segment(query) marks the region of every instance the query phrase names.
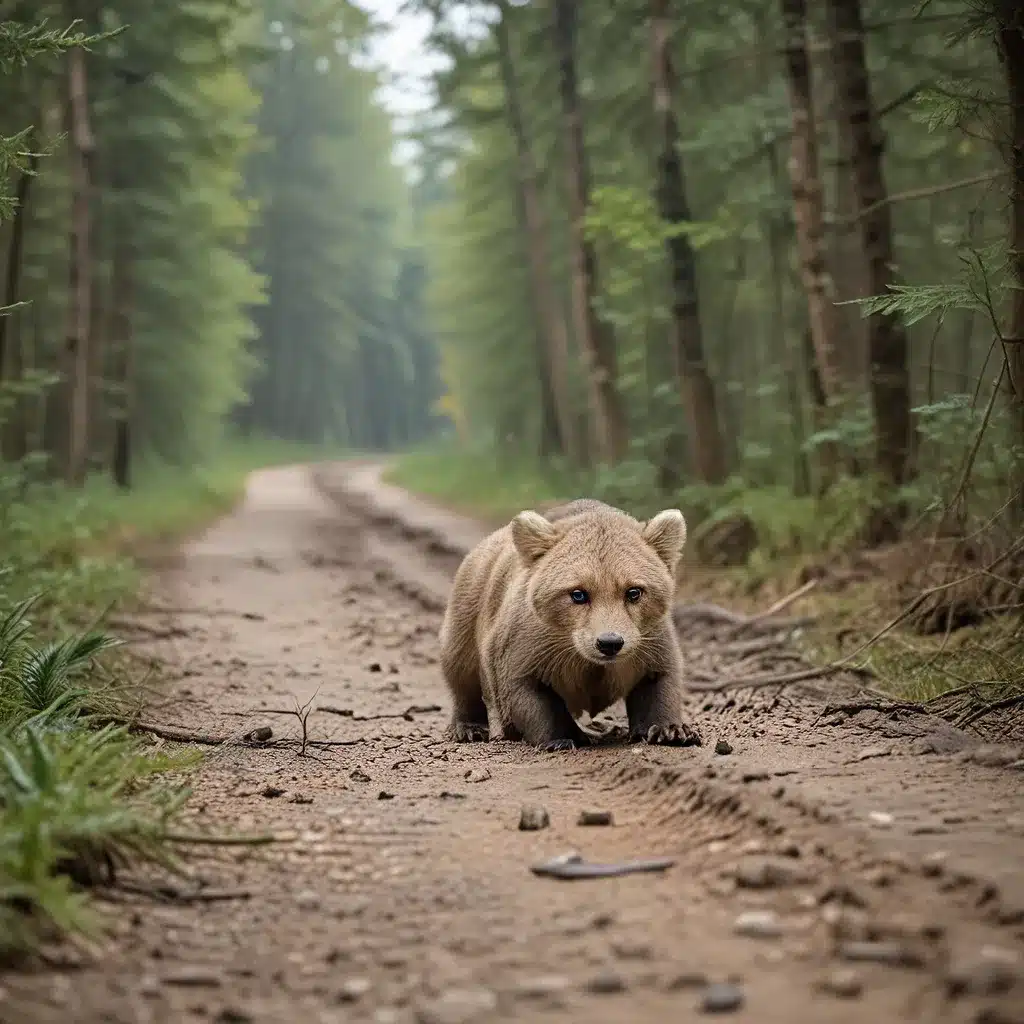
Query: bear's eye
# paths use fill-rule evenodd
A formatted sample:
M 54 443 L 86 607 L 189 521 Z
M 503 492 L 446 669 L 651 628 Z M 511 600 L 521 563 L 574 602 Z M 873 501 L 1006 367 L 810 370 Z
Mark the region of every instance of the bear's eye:
M 625 595 L 626 601 L 629 603 L 637 603 L 641 598 L 643 594 L 643 589 L 639 587 L 631 587 L 626 590 Z
M 581 605 L 589 603 L 589 595 L 587 591 L 578 588 L 571 591 L 569 596 L 574 603 Z

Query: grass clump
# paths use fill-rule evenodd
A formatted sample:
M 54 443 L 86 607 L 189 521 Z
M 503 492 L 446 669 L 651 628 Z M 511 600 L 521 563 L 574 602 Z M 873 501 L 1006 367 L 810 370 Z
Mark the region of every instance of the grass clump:
M 49 642 L 35 636 L 28 615 L 33 601 L 25 600 L 8 610 L 0 622 L 0 957 L 7 959 L 33 952 L 62 936 L 94 937 L 101 925 L 86 888 L 114 881 L 119 868 L 147 861 L 175 868 L 166 840 L 167 826 L 186 801 L 188 790 L 167 780 L 168 772 L 184 768 L 188 761 L 152 754 L 122 726 L 95 726 L 94 707 L 97 695 L 86 683 L 96 658 L 119 643 L 103 632 L 89 632 Z

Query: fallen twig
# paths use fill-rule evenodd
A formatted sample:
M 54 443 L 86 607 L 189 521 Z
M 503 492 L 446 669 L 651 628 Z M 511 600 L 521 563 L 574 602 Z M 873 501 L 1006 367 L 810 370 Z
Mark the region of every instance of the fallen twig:
M 253 894 L 249 889 L 218 889 L 212 888 L 206 889 L 184 890 L 165 884 L 148 886 L 126 882 L 119 882 L 115 889 L 128 893 L 182 903 L 199 902 L 215 902 L 251 898 Z
M 755 689 L 778 685 L 788 685 L 794 683 L 827 677 L 843 671 L 870 676 L 872 672 L 867 668 L 851 666 L 839 663 L 833 663 L 829 665 L 773 675 L 739 677 L 711 683 L 687 683 L 687 689 L 696 692 L 719 692 L 731 689 Z
M 590 879 L 616 877 L 638 873 L 662 872 L 673 866 L 676 861 L 668 858 L 626 861 L 608 864 L 587 863 L 576 852 L 555 857 L 547 861 L 531 866 L 530 870 L 537 875 L 566 880 Z

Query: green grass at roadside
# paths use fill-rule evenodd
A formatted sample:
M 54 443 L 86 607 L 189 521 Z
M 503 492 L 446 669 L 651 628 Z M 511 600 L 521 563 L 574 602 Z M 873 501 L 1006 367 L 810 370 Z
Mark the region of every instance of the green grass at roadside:
M 523 509 L 582 496 L 576 493 L 572 479 L 559 479 L 555 472 L 545 473 L 535 460 L 497 460 L 492 452 L 464 449 L 451 445 L 419 449 L 398 457 L 385 473 L 389 481 L 444 506 L 489 522 L 506 521 Z
M 132 689 L 124 659 L 110 660 L 117 639 L 89 626 L 114 602 L 131 599 L 141 579 L 135 556 L 150 545 L 176 542 L 229 510 L 241 496 L 248 473 L 257 468 L 328 457 L 338 453 L 275 442 L 229 445 L 205 466 L 189 470 L 152 466 L 140 470 L 133 490 L 122 492 L 99 478 L 74 491 L 57 484 L 28 483 L 15 467 L 0 465 L 0 961 L 31 954 L 56 941 L 97 937 L 103 922 L 88 891 L 126 868 L 149 862 L 173 870 L 178 865 L 166 834 L 188 797 L 189 776 L 199 759 L 188 751 L 169 755 L 111 721 L 132 708 Z

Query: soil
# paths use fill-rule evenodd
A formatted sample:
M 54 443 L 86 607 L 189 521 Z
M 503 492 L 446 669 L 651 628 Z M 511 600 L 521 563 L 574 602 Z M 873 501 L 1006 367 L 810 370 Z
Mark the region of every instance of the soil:
M 113 935 L 96 960 L 77 957 L 0 978 L 0 1022 L 19 1022 L 415 1022 L 429 1024 L 497 1020 L 657 1022 L 716 1013 L 741 1021 L 1024 1021 L 1024 792 L 1020 749 L 989 744 L 938 719 L 856 699 L 856 678 L 691 695 L 689 709 L 705 738 L 702 748 L 660 748 L 616 742 L 617 713 L 591 725 L 605 740 L 592 749 L 546 755 L 514 743 L 454 745 L 441 739 L 449 705 L 437 665 L 437 632 L 453 567 L 484 529 L 381 483 L 378 464 L 276 469 L 253 476 L 244 503 L 156 576 L 137 626 L 140 650 L 161 664 L 166 693 L 146 713 L 153 723 L 233 739 L 208 751 L 184 827 L 193 833 L 276 834 L 274 845 L 207 845 L 188 855 L 196 879 L 160 895 L 142 877 L 105 895 Z M 685 627 L 681 636 L 694 680 L 722 679 L 797 664 L 765 629 Z M 662 872 L 567 880 L 534 874 L 530 867 L 571 850 L 596 863 L 667 857 L 674 863 Z M 310 717 L 304 754 L 298 718 L 278 713 L 314 700 Z M 253 746 L 240 738 L 267 725 L 274 739 Z

